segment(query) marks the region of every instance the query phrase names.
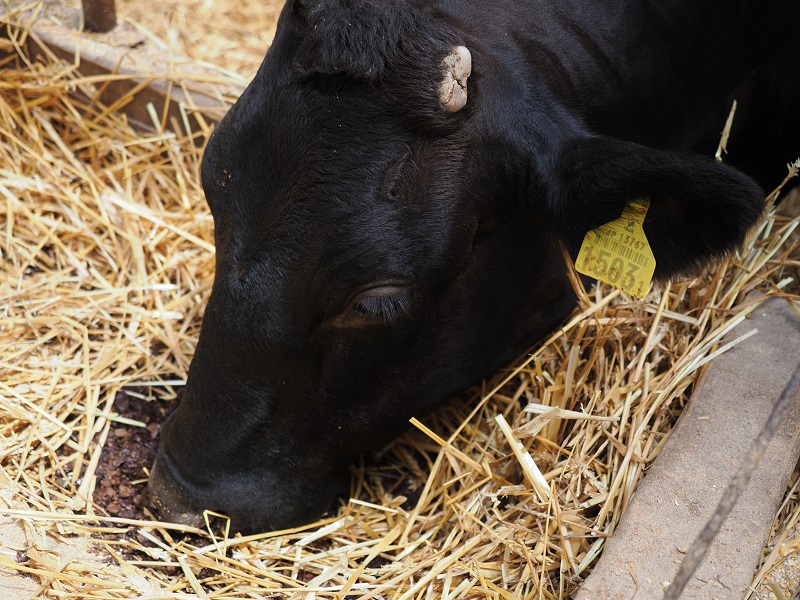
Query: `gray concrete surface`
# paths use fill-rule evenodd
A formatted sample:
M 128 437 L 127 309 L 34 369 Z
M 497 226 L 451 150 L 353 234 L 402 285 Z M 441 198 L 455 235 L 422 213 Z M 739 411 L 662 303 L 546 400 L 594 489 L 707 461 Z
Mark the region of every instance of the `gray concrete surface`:
M 617 531 L 612 535 L 597 566 L 576 595 L 575 600 L 659 600 L 677 570 L 684 553 L 708 520 L 728 483 L 800 359 L 800 320 L 784 299 L 770 299 L 731 334 L 737 337 L 755 328 L 758 332 L 711 363 L 658 459 L 640 485 Z M 772 442 L 762 462 L 681 598 L 689 599 L 741 600 L 750 584 L 777 510 L 800 453 L 800 395 L 797 396 L 789 416 Z

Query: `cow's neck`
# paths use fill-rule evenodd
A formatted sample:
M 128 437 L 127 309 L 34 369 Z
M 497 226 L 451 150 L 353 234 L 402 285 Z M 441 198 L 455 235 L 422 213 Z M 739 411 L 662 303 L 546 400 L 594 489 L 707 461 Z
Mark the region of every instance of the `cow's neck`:
M 494 0 L 490 19 L 481 14 L 489 11 L 487 2 L 423 2 L 427 8 L 449 22 L 474 49 L 476 70 L 484 66 L 484 77 L 495 80 L 490 85 L 495 89 L 509 85 L 500 79 L 515 76 L 530 86 L 527 92 L 533 102 L 544 85 L 560 103 L 565 103 L 592 131 L 666 148 L 694 148 L 709 135 L 720 131 L 729 103 L 706 99 L 735 95 L 744 65 L 757 66 L 772 49 L 751 47 L 746 40 L 767 38 L 762 31 L 780 21 L 774 14 L 752 18 L 745 2 L 699 2 L 692 0 L 671 3 L 667 8 L 657 1 L 629 0 L 602 2 L 595 0 L 560 0 L 552 2 L 513 0 Z M 708 94 L 709 87 L 718 87 L 720 94 Z

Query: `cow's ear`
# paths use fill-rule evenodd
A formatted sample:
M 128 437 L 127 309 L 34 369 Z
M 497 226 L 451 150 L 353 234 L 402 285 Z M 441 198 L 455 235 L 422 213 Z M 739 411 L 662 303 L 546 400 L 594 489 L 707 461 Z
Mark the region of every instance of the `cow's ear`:
M 343 74 L 358 78 L 371 80 L 380 76 L 387 64 L 395 61 L 405 39 L 410 39 L 414 34 L 415 10 L 403 1 L 391 0 L 294 0 L 292 8 L 292 23 L 301 40 L 299 67 L 305 71 L 324 74 Z
M 565 143 L 546 169 L 545 182 L 538 199 L 557 234 L 574 258 L 587 231 L 619 218 L 628 200 L 638 197 L 650 198 L 650 207 L 645 220 L 644 229 L 657 263 L 655 278 L 663 280 L 673 275 L 691 273 L 741 245 L 747 233 L 760 218 L 764 207 L 764 192 L 752 179 L 733 168 L 707 157 L 694 154 L 658 150 L 625 141 L 596 137 L 579 137 Z
M 289 0 L 293 3 L 289 10 L 291 24 L 301 43 L 297 66 L 305 72 L 329 75 L 341 74 L 354 78 L 371 81 L 378 79 L 390 68 L 411 67 L 419 71 L 420 78 L 430 78 L 432 87 L 438 87 L 442 72 L 441 61 L 458 43 L 451 30 L 419 8 L 403 0 Z

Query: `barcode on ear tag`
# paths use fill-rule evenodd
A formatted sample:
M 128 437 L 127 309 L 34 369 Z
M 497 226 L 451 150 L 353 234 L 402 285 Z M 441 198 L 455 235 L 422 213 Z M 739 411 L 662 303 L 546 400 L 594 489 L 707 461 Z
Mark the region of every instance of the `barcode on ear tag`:
M 644 298 L 648 292 L 655 269 L 656 261 L 643 230 L 643 223 L 651 202 L 645 198 L 638 198 L 628 202 L 619 218 L 590 231 L 585 236 L 574 266 L 578 272 L 609 284 L 637 298 Z

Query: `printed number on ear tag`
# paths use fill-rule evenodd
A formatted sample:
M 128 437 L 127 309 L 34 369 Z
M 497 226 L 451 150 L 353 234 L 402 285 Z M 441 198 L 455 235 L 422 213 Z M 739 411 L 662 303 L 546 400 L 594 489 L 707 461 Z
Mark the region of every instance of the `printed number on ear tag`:
M 637 298 L 644 298 L 649 289 L 655 268 L 655 258 L 644 233 L 643 223 L 651 202 L 645 198 L 639 198 L 628 202 L 620 218 L 589 231 L 584 238 L 575 265 L 578 272 L 609 284 Z

